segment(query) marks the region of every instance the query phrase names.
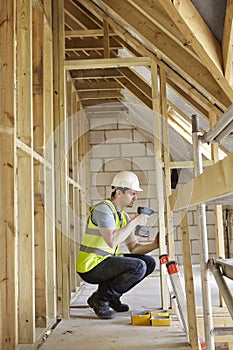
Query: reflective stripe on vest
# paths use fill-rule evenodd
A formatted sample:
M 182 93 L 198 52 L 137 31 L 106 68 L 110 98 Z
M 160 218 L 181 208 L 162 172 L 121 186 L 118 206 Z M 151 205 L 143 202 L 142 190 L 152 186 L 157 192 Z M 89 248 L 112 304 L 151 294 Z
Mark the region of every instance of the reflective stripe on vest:
M 88 221 L 86 231 L 78 254 L 77 263 L 76 267 L 78 272 L 84 273 L 90 270 L 97 265 L 102 261 L 108 257 L 115 255 L 120 247 L 112 247 L 114 248 L 109 247 L 103 237 L 99 231 L 99 227 L 93 223 L 90 214 Z M 127 214 L 124 212 L 122 212 L 122 224 L 120 224 L 120 220 L 115 207 L 111 200 L 106 200 L 102 202 L 109 206 L 115 218 L 115 228 L 118 229 L 126 225 L 128 220 L 127 219 Z M 91 213 L 92 212 L 95 207 L 91 209 Z
M 94 253 L 98 255 L 103 256 L 109 255 L 109 253 L 103 250 L 97 248 L 93 248 L 82 245 L 80 247 L 80 251 L 88 253 Z

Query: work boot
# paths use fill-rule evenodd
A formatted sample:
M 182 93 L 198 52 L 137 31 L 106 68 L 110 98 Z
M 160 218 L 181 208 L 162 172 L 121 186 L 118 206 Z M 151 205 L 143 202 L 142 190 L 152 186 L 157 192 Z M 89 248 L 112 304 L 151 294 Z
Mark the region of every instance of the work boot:
M 109 305 L 108 301 L 104 301 L 99 299 L 98 294 L 95 292 L 88 298 L 87 302 L 91 308 L 93 308 L 94 311 L 99 318 L 106 319 L 111 319 L 115 317 L 115 313 L 109 309 Z
M 126 304 L 122 304 L 120 300 L 118 299 L 114 299 L 109 302 L 109 306 L 117 312 L 125 312 L 129 310 L 129 306 Z

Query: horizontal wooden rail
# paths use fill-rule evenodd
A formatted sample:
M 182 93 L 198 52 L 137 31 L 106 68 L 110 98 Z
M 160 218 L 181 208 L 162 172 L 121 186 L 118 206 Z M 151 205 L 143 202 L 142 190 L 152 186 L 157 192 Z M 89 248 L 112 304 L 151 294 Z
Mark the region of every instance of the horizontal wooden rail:
M 204 172 L 173 192 L 173 193 L 169 198 L 170 205 L 172 210 L 177 210 L 189 207 L 200 203 L 207 202 L 212 200 L 230 195 L 233 193 L 233 178 L 232 174 L 233 168 L 233 151 L 227 157 L 213 165 L 207 168 Z

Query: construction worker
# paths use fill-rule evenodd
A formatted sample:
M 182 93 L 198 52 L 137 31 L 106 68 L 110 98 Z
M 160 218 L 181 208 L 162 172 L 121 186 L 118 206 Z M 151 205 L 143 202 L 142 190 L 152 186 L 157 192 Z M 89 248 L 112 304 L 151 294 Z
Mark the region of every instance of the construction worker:
M 158 233 L 154 240 L 150 243 L 143 244 L 139 243 L 134 231 L 137 225 L 146 226 L 149 216 L 145 214 L 139 214 L 130 220 L 128 215 L 123 209 L 127 207 L 132 207 L 137 199 L 137 193 L 142 190 L 139 186 L 139 180 L 133 172 L 123 171 L 116 174 L 111 185 L 113 190 L 111 198 L 99 203 L 90 209 L 90 215 L 88 219 L 87 228 L 77 258 L 77 271 L 81 278 L 88 283 L 93 284 L 98 284 L 98 289 L 88 298 L 87 302 L 99 318 L 106 319 L 112 319 L 115 315 L 114 310 L 117 312 L 129 311 L 129 305 L 121 303 L 120 299 L 122 295 L 131 289 L 147 276 L 152 273 L 155 267 L 155 261 L 153 257 L 146 254 L 159 247 L 159 242 Z M 124 241 L 129 251 L 127 254 L 118 254 L 119 247 Z

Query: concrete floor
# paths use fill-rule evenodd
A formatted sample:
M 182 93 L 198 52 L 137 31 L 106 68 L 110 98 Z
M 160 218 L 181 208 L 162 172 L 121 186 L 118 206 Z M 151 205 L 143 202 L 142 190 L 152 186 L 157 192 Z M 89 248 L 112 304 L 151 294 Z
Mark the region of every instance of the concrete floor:
M 99 350 L 135 350 L 139 349 L 156 350 L 167 350 L 171 349 L 176 350 L 190 350 L 191 348 L 187 342 L 187 338 L 181 327 L 177 317 L 173 310 L 170 311 L 171 321 L 171 325 L 162 327 L 150 326 L 136 326 L 131 324 L 131 313 L 159 309 L 161 308 L 160 291 L 160 273 L 157 269 L 152 276 L 148 277 L 132 290 L 122 297 L 122 302 L 129 304 L 130 310 L 124 313 L 116 313 L 116 317 L 112 320 L 106 320 L 98 319 L 93 311 L 87 304 L 87 299 L 97 287 L 87 284 L 83 284 L 79 292 L 72 301 L 70 312 L 70 319 L 61 321 L 40 347 L 40 350 Z M 198 266 L 193 266 L 196 307 L 202 307 L 200 270 Z M 213 307 L 219 305 L 218 290 L 217 285 L 211 273 L 210 276 L 210 282 Z M 222 344 L 215 349 L 229 349 Z
M 62 320 L 52 332 L 46 341 L 40 348 L 40 350 L 90 350 L 94 349 L 109 350 L 119 349 L 124 350 L 150 349 L 157 350 L 165 349 L 167 350 L 172 349 L 187 350 L 191 349 L 187 342 L 187 338 L 183 331 L 175 314 L 171 312 L 171 326 L 165 326 L 161 327 L 153 326 L 136 326 L 131 324 L 131 313 L 157 309 L 160 309 L 160 298 L 159 271 L 156 271 L 154 275 L 148 277 L 132 290 L 122 297 L 122 301 L 130 305 L 130 311 L 123 313 L 116 313 L 116 317 L 112 320 L 106 320 L 98 319 L 91 308 L 87 305 L 86 301 L 89 296 L 97 287 L 88 284 L 84 284 L 80 292 L 72 302 L 71 307 L 71 318 L 68 320 Z

